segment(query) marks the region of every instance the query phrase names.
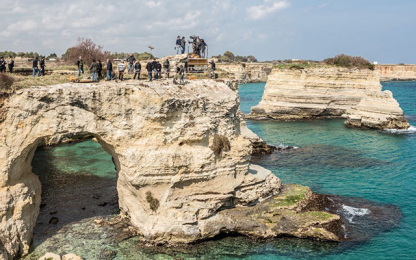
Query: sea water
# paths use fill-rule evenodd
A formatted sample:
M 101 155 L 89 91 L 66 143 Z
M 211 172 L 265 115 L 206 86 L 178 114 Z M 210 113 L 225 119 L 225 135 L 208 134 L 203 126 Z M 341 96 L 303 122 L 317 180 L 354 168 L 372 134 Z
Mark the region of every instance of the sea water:
M 337 251 L 318 257 L 324 259 L 416 259 L 416 128 L 416 82 L 391 82 L 382 84 L 384 90 L 390 90 L 399 103 L 412 127 L 407 131 L 386 131 L 354 129 L 345 127 L 342 120 L 321 120 L 294 122 L 247 121 L 248 127 L 271 145 L 296 146 L 300 149 L 277 153 L 273 156 L 256 159 L 255 162 L 269 169 L 285 183 L 297 183 L 311 187 L 314 192 L 334 194 L 345 196 L 360 197 L 377 202 L 398 205 L 403 215 L 398 227 L 373 237 L 368 241 L 344 251 Z M 264 91 L 264 83 L 242 85 L 239 89 L 241 103 L 240 107 L 243 113 L 249 113 L 251 107 L 258 104 Z M 272 255 L 267 254 L 252 255 L 248 259 L 292 259 L 290 255 L 281 256 L 277 253 Z M 367 209 L 355 209 L 346 207 L 345 210 L 349 212 L 353 221 L 360 221 L 360 217 L 365 216 Z M 308 253 L 302 257 L 309 258 Z
M 393 82 L 383 84 L 383 88 L 391 91 L 400 104 L 412 127 L 407 131 L 387 131 L 352 129 L 345 127 L 341 119 L 292 122 L 252 121 L 247 122 L 248 127 L 270 144 L 278 146 L 294 146 L 299 148 L 274 153 L 273 155 L 253 158 L 253 163 L 259 164 L 269 169 L 285 183 L 297 183 L 311 187 L 314 192 L 338 195 L 354 198 L 358 197 L 363 199 L 358 206 L 351 204 L 342 205 L 340 212 L 348 222 L 361 224 L 362 232 L 375 234 L 371 238 L 359 242 L 339 244 L 305 239 L 281 238 L 273 240 L 255 241 L 246 238 L 234 237 L 208 242 L 198 246 L 178 249 L 149 248 L 141 246 L 136 237 L 115 243 L 107 240 L 105 233 L 86 220 L 67 227 L 68 232 L 58 232 L 59 236 L 52 236 L 43 242 L 35 241 L 34 253 L 28 259 L 49 251 L 57 253 L 74 252 L 87 259 L 100 259 L 100 249 L 110 249 L 116 253 L 115 259 L 254 259 L 258 260 L 279 259 L 416 259 L 416 198 L 415 194 L 416 180 L 416 82 Z M 42 178 L 51 178 L 50 175 L 41 175 L 51 171 L 76 176 L 89 176 L 93 174 L 115 182 L 115 172 L 111 157 L 96 143 L 90 141 L 71 145 L 61 146 L 45 150 L 38 149 L 33 162 L 35 172 Z M 391 226 L 382 232 L 374 233 L 371 229 L 378 228 L 367 224 L 369 215 L 373 218 L 382 212 L 372 212 L 368 200 L 385 207 L 397 208 L 401 214 L 390 214 Z M 265 83 L 241 85 L 239 91 L 242 112 L 246 113 L 261 100 Z M 89 235 L 94 232 L 103 233 L 99 238 Z M 74 234 L 78 234 L 78 238 L 74 240 Z M 63 251 L 62 247 L 72 249 Z

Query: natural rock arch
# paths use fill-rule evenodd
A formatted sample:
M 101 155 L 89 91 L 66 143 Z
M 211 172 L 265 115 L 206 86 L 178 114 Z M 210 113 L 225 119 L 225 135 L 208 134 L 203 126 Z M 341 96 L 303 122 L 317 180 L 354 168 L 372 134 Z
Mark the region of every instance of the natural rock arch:
M 117 187 L 121 212 L 130 218 L 132 223 L 148 240 L 168 242 L 188 242 L 202 239 L 206 236 L 201 225 L 222 208 L 248 205 L 280 192 L 280 180 L 260 166 L 249 170 L 250 143 L 241 135 L 238 95 L 225 84 L 212 81 L 197 81 L 182 87 L 159 83 L 137 84 L 64 85 L 31 88 L 18 91 L 3 103 L 1 112 L 5 115 L 0 125 L 0 258 L 9 259 L 19 254 L 27 254 L 32 235 L 32 231 L 38 214 L 40 199 L 40 184 L 36 175 L 31 172 L 31 161 L 37 145 L 43 140 L 55 142 L 64 136 L 91 133 L 114 158 L 118 173 Z M 217 154 L 211 148 L 215 135 L 221 135 L 230 142 L 230 149 Z

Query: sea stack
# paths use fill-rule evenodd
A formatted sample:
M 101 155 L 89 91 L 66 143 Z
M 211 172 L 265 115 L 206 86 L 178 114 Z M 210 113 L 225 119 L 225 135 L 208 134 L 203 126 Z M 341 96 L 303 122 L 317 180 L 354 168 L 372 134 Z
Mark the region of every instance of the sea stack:
M 310 68 L 274 69 L 269 76 L 261 102 L 256 106 L 252 108 L 249 118 L 256 119 L 294 120 L 328 118 L 346 118 L 350 114 L 347 124 L 352 126 L 381 129 L 396 128 L 406 128 L 406 120 L 401 109 L 389 91 L 382 91 L 378 72 L 370 69 L 356 69 L 322 66 L 323 67 Z M 380 123 L 376 124 L 365 123 L 361 124 L 357 123 L 358 118 L 363 118 L 365 122 L 371 121 Z M 371 107 L 370 113 L 362 113 L 357 110 Z M 350 111 L 354 106 L 356 112 Z M 385 108 L 385 104 L 389 104 L 389 108 Z M 350 123 L 352 118 L 356 123 Z

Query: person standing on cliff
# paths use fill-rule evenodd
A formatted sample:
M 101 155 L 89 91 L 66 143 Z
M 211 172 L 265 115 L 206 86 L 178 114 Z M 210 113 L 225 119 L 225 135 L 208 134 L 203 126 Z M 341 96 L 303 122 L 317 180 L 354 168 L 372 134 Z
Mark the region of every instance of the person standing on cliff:
M 186 45 L 186 41 L 185 37 L 182 37 L 181 42 L 181 44 L 182 52 L 180 53 L 184 54 L 185 52 Z
M 98 68 L 97 72 L 98 76 L 98 80 L 101 80 L 102 78 L 102 71 L 103 65 L 101 61 L 102 60 L 98 60 L 97 65 L 98 63 Z
M 165 78 L 169 78 L 170 63 L 168 59 L 166 59 L 163 63 Z
M 134 64 L 135 73 L 133 79 L 135 79 L 137 74 L 137 78 L 139 81 L 140 79 L 141 65 L 139 61 L 136 61 L 135 66 Z
M 0 73 L 5 73 L 6 71 L 6 62 L 4 58 L 5 57 L 0 57 Z
M 45 57 L 42 57 L 41 61 L 40 62 L 40 72 L 42 76 L 45 76 L 45 66 L 46 68 L 45 61 Z
M 97 74 L 98 68 L 98 64 L 97 64 L 95 59 L 93 59 L 93 61 L 91 65 L 90 66 L 90 70 L 92 74 L 92 80 L 93 82 L 97 82 L 98 81 Z
M 157 68 L 156 70 L 157 66 L 157 62 L 156 59 L 153 59 L 152 65 L 153 71 L 153 79 L 156 80 L 157 78 Z
M 207 44 L 205 43 L 204 39 L 201 39 L 199 43 L 200 56 L 201 58 L 205 58 L 205 52 Z
M 152 81 L 152 75 L 153 67 L 151 62 L 149 61 L 146 66 L 147 72 L 148 70 L 149 81 Z
M 110 59 L 107 59 L 107 66 L 106 68 L 107 72 L 106 76 L 107 74 L 107 81 L 111 81 L 112 79 L 112 63 Z
M 181 53 L 182 52 L 181 47 L 181 41 L 182 43 L 181 38 L 182 37 L 178 36 L 176 42 L 175 49 L 177 50 L 177 54 Z
M 77 64 L 79 71 L 79 76 L 81 75 L 81 71 L 83 75 L 84 73 L 84 64 L 81 56 L 79 56 L 79 61 L 78 59 Z
M 125 60 L 121 60 L 121 61 L 118 65 L 119 80 L 122 81 L 123 81 L 124 77 L 125 66 L 124 61 Z
M 14 61 L 12 57 L 10 55 L 9 58 L 8 65 L 9 71 L 12 75 L 14 66 Z
M 162 76 L 162 66 L 159 61 L 158 61 L 156 65 L 156 70 L 157 74 L 156 78 L 159 79 L 163 78 L 162 77 L 161 74 Z
M 38 57 L 36 57 L 33 61 L 33 67 L 32 65 L 33 71 L 32 77 L 33 76 L 34 78 L 37 71 L 38 77 L 40 77 L 40 71 L 38 65 Z
M 128 70 L 128 75 L 130 72 L 130 70 L 133 74 L 134 70 L 134 64 L 136 60 L 134 56 L 132 55 L 134 54 L 130 54 L 130 55 L 127 59 L 128 65 L 129 63 Z
M 210 73 L 209 77 L 212 78 L 216 79 L 215 78 L 215 72 L 216 66 L 214 61 L 213 58 L 209 64 L 211 65 Z

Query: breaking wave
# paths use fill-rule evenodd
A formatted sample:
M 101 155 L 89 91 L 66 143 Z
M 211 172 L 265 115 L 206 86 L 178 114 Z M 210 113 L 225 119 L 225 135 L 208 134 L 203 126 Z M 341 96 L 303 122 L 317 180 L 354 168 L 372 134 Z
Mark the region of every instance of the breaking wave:
M 345 217 L 347 218 L 350 223 L 354 223 L 353 219 L 357 216 L 362 216 L 370 214 L 370 210 L 365 208 L 357 208 L 349 206 L 343 204 L 342 207 L 343 212 Z
M 403 129 L 393 129 L 383 130 L 386 132 L 396 134 L 412 134 L 416 133 L 416 127 L 414 126 L 410 126 L 409 128 L 405 130 Z

